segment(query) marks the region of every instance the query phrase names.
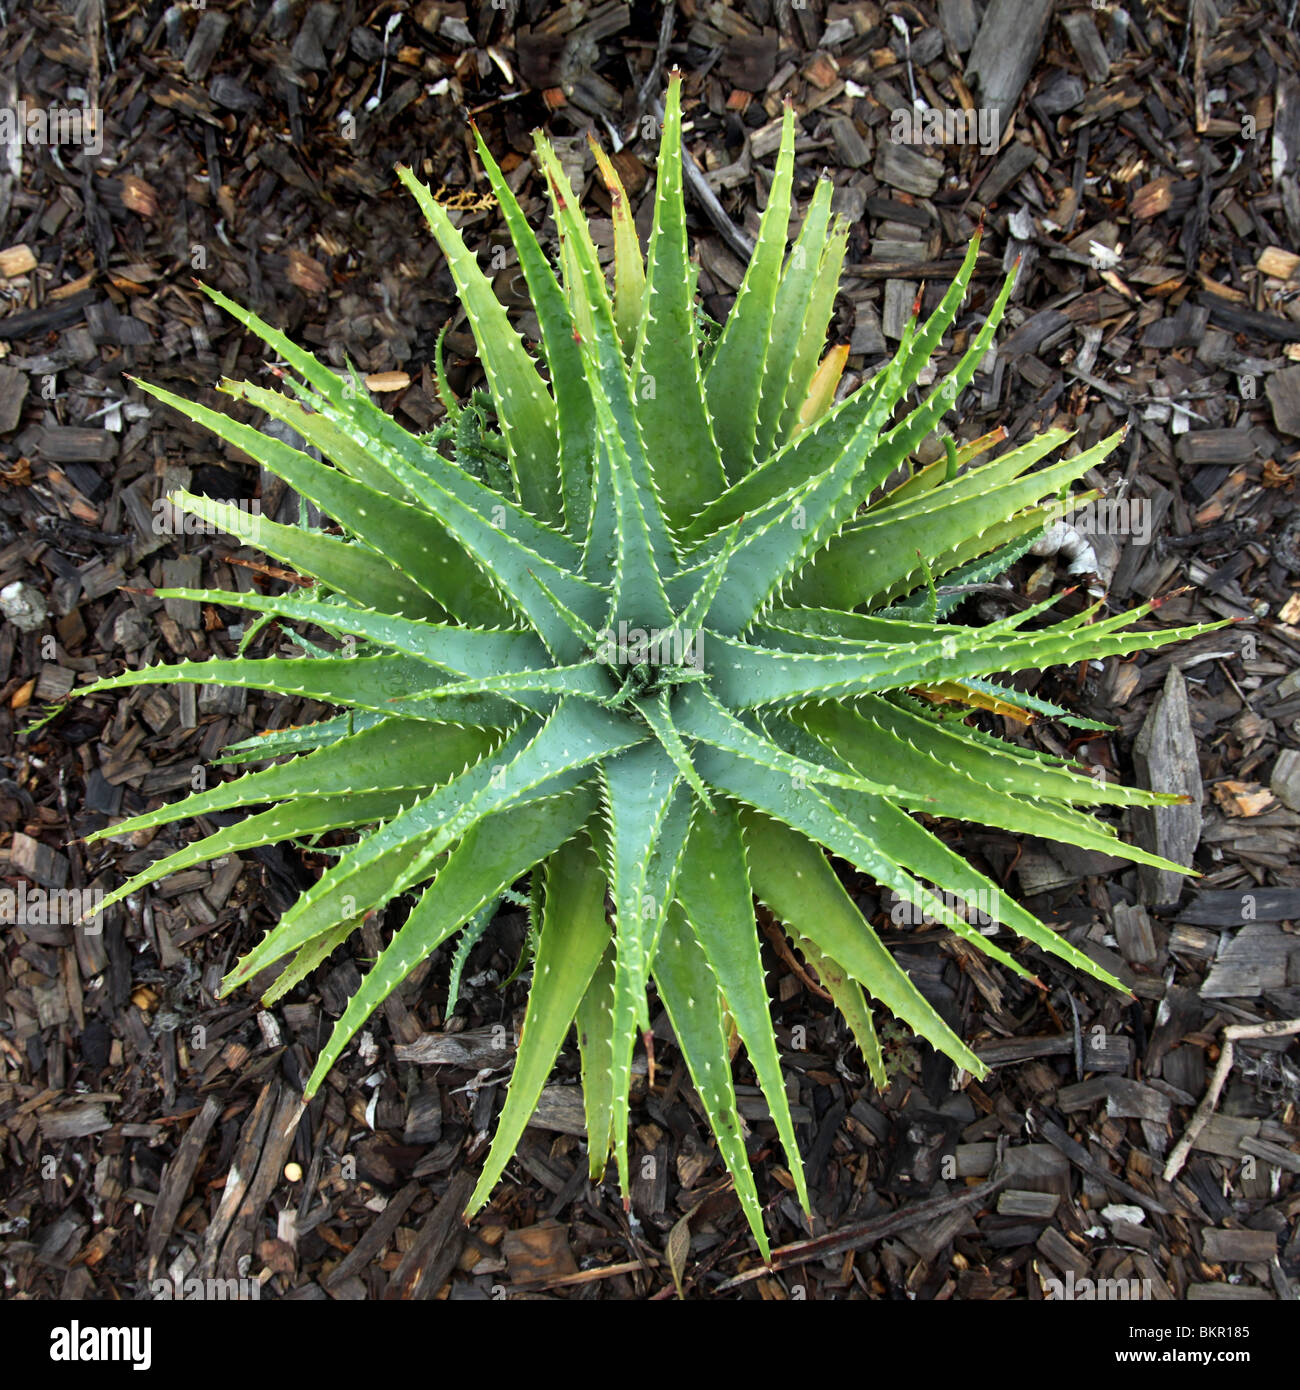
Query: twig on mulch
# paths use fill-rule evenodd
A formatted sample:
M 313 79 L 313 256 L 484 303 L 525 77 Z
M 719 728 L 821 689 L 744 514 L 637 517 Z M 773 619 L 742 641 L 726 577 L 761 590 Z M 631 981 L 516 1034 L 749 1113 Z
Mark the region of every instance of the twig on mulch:
M 1223 1031 L 1223 1046 L 1213 1075 L 1205 1095 L 1166 1164 L 1163 1175 L 1165 1182 L 1170 1182 L 1181 1171 L 1196 1140 L 1213 1115 L 1234 1060 L 1234 1042 L 1296 1035 L 1300 1030 L 1300 1018 L 1289 1020 L 1227 1026 Z
M 944 1216 L 964 1205 L 980 1202 L 994 1194 L 1011 1179 L 1003 1177 L 952 1195 L 917 1204 L 847 1230 L 781 1247 L 773 1251 L 770 1263 L 744 1272 L 719 1285 L 715 1292 L 722 1293 L 739 1286 L 815 1259 L 822 1259 L 860 1248 L 903 1230 Z

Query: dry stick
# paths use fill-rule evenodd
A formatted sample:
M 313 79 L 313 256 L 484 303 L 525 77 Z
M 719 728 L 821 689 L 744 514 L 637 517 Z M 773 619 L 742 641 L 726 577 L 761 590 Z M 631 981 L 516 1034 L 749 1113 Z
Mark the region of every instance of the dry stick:
M 660 1262 L 653 1257 L 648 1257 L 644 1260 L 633 1260 L 566 1274 L 512 1284 L 514 1291 L 525 1291 L 584 1284 L 619 1275 L 646 1272 L 647 1266 L 656 1268 Z
M 983 1201 L 1005 1186 L 1009 1178 L 1004 1176 L 985 1183 L 876 1217 L 861 1225 L 774 1249 L 770 1263 L 753 1268 L 729 1279 L 712 1291 L 721 1294 L 739 1286 L 809 1262 L 855 1250 L 923 1222 L 937 1219 L 970 1204 Z
M 1169 1183 L 1181 1171 L 1196 1140 L 1213 1115 L 1234 1060 L 1234 1044 L 1239 1041 L 1254 1040 L 1300 1034 L 1300 1018 L 1252 1025 L 1228 1025 L 1223 1030 L 1223 1046 L 1209 1088 L 1166 1164 L 1163 1174 L 1164 1182 Z
M 652 91 L 658 84 L 671 41 L 676 9 L 675 0 L 669 0 L 662 13 L 658 38 L 654 59 L 650 69 L 638 88 L 636 103 L 633 114 L 633 120 L 639 120 L 651 97 Z

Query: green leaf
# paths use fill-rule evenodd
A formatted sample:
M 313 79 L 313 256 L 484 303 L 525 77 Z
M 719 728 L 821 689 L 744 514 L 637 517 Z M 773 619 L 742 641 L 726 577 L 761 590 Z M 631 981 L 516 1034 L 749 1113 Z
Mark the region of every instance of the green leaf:
M 874 848 L 892 864 L 907 870 L 1007 925 L 1045 950 L 1055 953 L 1114 988 L 1124 988 L 1114 978 L 1032 916 L 1004 892 L 898 807 L 882 798 L 831 790 L 826 797 L 847 822 L 866 827 Z M 995 959 L 1016 974 L 1034 981 L 1030 971 L 944 903 L 938 912 L 921 896 L 896 886 L 894 890 L 944 924 L 977 949 Z M 799 750 L 798 730 L 790 746 Z
M 350 711 L 343 714 L 304 725 L 273 731 L 263 731 L 226 747 L 220 755 L 209 760 L 213 765 L 262 761 L 286 754 L 308 752 L 374 726 L 386 717 L 366 711 Z
M 401 806 L 400 795 L 392 791 L 348 796 L 343 802 L 337 796 L 305 797 L 246 818 L 160 858 L 102 899 L 97 906 L 101 911 L 157 881 L 196 864 L 213 861 L 249 849 L 331 831 L 374 823 L 388 818 Z M 119 833 L 121 826 L 111 826 L 86 840 Z M 164 809 L 189 814 L 186 801 Z
M 226 379 L 220 388 L 235 399 L 244 400 L 287 425 L 357 482 L 404 503 L 415 505 L 418 500 L 381 465 L 370 453 L 319 411 L 310 411 L 293 397 L 248 383 Z
M 572 695 L 604 703 L 616 693 L 602 663 L 596 660 L 571 665 L 520 671 L 457 682 L 429 692 L 427 699 L 458 699 L 468 696 L 485 694 L 523 701 L 542 696 L 549 698 Z
M 508 1164 L 535 1109 L 547 1078 L 610 940 L 605 914 L 605 880 L 597 857 L 585 837 L 557 846 L 546 863 L 545 906 L 530 995 L 512 1077 L 492 1145 L 465 1214 L 471 1215 L 482 1207 Z
M 615 261 L 613 308 L 615 324 L 626 356 L 631 359 L 635 350 L 645 307 L 645 267 L 629 200 L 617 171 L 601 147 L 589 132 L 588 140 L 610 197 Z
M 434 859 L 485 817 L 577 788 L 593 763 L 636 742 L 640 736 L 631 723 L 593 707 L 575 708 L 572 701 L 563 701 L 544 724 L 529 718 L 498 748 L 408 808 L 357 846 L 299 899 L 275 928 L 222 984 L 224 993 L 260 968 L 333 925 L 339 918 L 377 908 L 422 880 Z M 414 856 L 406 857 L 409 846 L 416 846 Z
M 573 321 L 561 287 L 502 172 L 474 126 L 476 146 L 514 244 L 542 332 L 542 344 L 550 372 L 556 409 L 564 516 L 571 535 L 583 535 L 587 531 L 596 447 L 596 424 L 593 404 L 587 390 Z
M 736 1103 L 718 985 L 705 955 L 684 918 L 680 908 L 674 905 L 663 931 L 654 963 L 655 981 L 695 1087 L 732 1178 L 744 1214 L 765 1261 L 771 1258 L 770 1246 L 763 1226 L 762 1211 L 743 1138 L 743 1125 Z
M 637 417 L 648 458 L 672 461 L 672 467 L 660 467 L 656 478 L 669 522 L 676 528 L 684 524 L 726 487 L 726 477 L 705 400 L 703 380 L 694 340 L 692 290 L 683 191 L 680 76 L 672 76 L 668 84 L 661 146 L 656 172 L 655 204 L 648 249 L 647 311 L 642 323 L 633 366 Z
M 794 786 L 805 783 L 843 786 L 893 795 L 902 795 L 897 788 L 875 782 L 858 773 L 846 773 L 836 766 L 826 766 L 823 760 L 812 761 L 792 756 L 758 729 L 731 714 L 704 688 L 682 692 L 676 707 L 677 723 L 681 732 L 707 746 L 734 754 L 789 779 Z
M 229 417 L 141 381 L 140 388 L 243 451 L 278 476 L 375 550 L 391 559 L 394 565 L 432 596 L 442 608 L 468 622 L 498 622 L 502 611 L 492 589 L 475 567 L 426 512 L 373 489 L 291 447 Z
M 821 642 L 821 650 L 792 652 L 740 643 L 713 635 L 713 692 L 732 709 L 848 696 L 1033 667 L 1041 668 L 1153 648 L 1184 640 L 1222 624 L 1154 632 L 1123 632 L 1115 627 L 1135 621 L 1144 611 L 1140 609 L 1080 631 L 1048 629 L 1004 642 L 971 637 L 982 630 L 940 627 L 938 641 L 903 651 L 878 642 L 803 637 L 805 643 Z
M 656 743 L 647 744 L 602 767 L 608 828 L 607 871 L 615 907 L 616 943 L 613 1012 L 613 1142 L 620 1184 L 625 1194 L 629 1191 L 628 1130 L 632 1057 L 637 1031 L 649 1030 L 646 989 L 658 939 L 669 907 L 689 827 L 691 800 L 673 763 Z
M 847 1024 L 861 1051 L 873 1083 L 882 1091 L 888 1086 L 888 1079 L 874 1020 L 860 985 L 838 963 L 819 949 L 811 940 L 792 931 L 791 937 L 817 975 Z
M 602 273 L 595 250 L 579 217 L 565 177 L 548 145 L 537 143 L 550 183 L 556 219 L 563 232 L 574 271 L 569 293 L 578 306 L 575 315 L 582 338 L 582 357 L 611 486 L 615 518 L 616 558 L 609 615 L 663 627 L 672 617 L 659 577 L 675 565 L 676 555 L 638 425 L 633 388 L 622 353 Z
M 774 304 L 772 338 L 763 366 L 755 455 L 758 460 L 767 459 L 778 439 L 778 426 L 786 425 L 778 440 L 783 443 L 813 376 L 825 338 L 847 238 L 838 232 L 828 240 L 832 183 L 820 178 L 797 239 L 781 276 Z M 793 413 L 786 419 L 786 404 L 793 404 Z
M 580 548 L 560 531 L 549 526 L 516 503 L 489 488 L 409 434 L 374 404 L 360 383 L 344 381 L 264 321 L 211 288 L 203 287 L 211 298 L 272 347 L 321 394 L 310 401 L 356 441 L 364 445 L 478 561 L 486 577 L 506 590 L 514 576 L 500 573 L 501 556 L 534 560 L 534 564 L 555 571 L 557 593 L 569 579 L 580 558 Z
M 293 799 L 353 795 L 364 798 L 372 793 L 430 788 L 491 750 L 497 736 L 455 724 L 439 725 L 388 720 L 354 735 L 286 763 L 244 775 L 165 806 L 100 829 L 87 837 L 88 843 L 109 836 L 126 835 L 178 820 L 260 803 Z M 340 823 L 346 823 L 347 807 L 339 804 Z
M 80 696 L 135 686 L 185 682 L 262 689 L 338 705 L 349 705 L 387 715 L 396 714 L 438 722 L 466 722 L 482 727 L 507 727 L 515 721 L 519 712 L 488 697 L 468 696 L 459 702 L 447 701 L 439 703 L 410 701 L 396 706 L 393 701 L 430 692 L 448 681 L 426 662 L 400 656 L 355 656 L 350 658 L 236 659 L 161 665 L 127 671 L 80 688 Z
M 296 960 L 309 945 L 335 932 L 343 923 L 361 921 L 372 911 L 378 911 L 429 876 L 443 855 L 437 854 L 422 859 L 423 842 L 418 837 L 384 837 L 385 825 L 364 838 L 307 891 L 314 897 L 311 905 L 320 909 L 302 921 L 304 898 L 300 898 L 249 953 L 242 957 L 220 982 L 218 998 L 251 981 L 263 969 L 289 956 Z M 370 877 L 351 877 L 345 886 L 353 891 L 330 893 L 320 885 L 338 873 L 341 867 L 365 852 Z M 398 821 L 415 796 L 404 798 L 390 825 Z
M 449 971 L 446 1012 L 448 1017 L 453 1013 L 459 999 L 462 974 L 473 948 L 482 938 L 495 915 L 502 900 L 489 900 L 465 925 L 458 938 Z
M 671 715 L 669 691 L 663 691 L 656 697 L 650 697 L 637 701 L 637 707 L 661 746 L 700 802 L 709 810 L 713 810 L 712 802 L 707 789 L 696 771 Z
M 772 183 L 754 251 L 704 379 L 706 398 L 728 480 L 733 483 L 753 469 L 764 366 L 773 334 L 773 317 L 790 218 L 795 136 L 795 112 L 788 104 L 783 119 L 781 142 Z
M 739 817 L 735 807 L 727 803 L 713 815 L 696 813 L 676 891 L 691 929 L 706 958 L 736 1025 L 780 1136 L 801 1205 L 811 1215 L 811 1208 L 774 1037 L 765 986 L 765 977 L 754 920 L 754 910 Z
M 955 317 L 979 247 L 973 246 L 956 280 L 919 338 L 910 330 L 897 355 L 872 382 L 837 405 L 809 429 L 802 432 L 716 498 L 685 528 L 684 539 L 698 543 L 732 521 L 758 512 L 805 485 L 810 477 L 824 473 L 857 439 L 862 430 L 874 431 L 886 422 L 896 405 L 929 361 L 930 352 L 921 353 L 918 343 L 936 341 Z M 896 465 L 889 458 L 873 458 L 868 479 L 854 491 L 861 501 L 873 487 L 883 483 Z M 970 366 L 972 373 L 978 360 L 969 354 Z
M 1008 519 L 1099 465 L 1120 442 L 1123 434 L 1115 434 L 1084 453 L 1013 482 L 999 484 L 992 469 L 979 470 L 911 501 L 888 509 L 877 521 L 871 513 L 847 526 L 790 587 L 787 601 L 803 605 L 850 609 L 892 595 L 902 585 L 907 592 L 919 582 L 924 569 L 920 557 L 942 556 L 970 540 L 979 540 Z M 991 549 L 1002 540 L 996 536 L 981 543 L 980 550 Z M 1043 522 L 1030 518 L 1032 529 L 1039 530 Z M 949 566 L 935 565 L 940 574 Z
M 273 596 L 217 590 L 166 588 L 154 591 L 158 597 L 184 599 L 200 603 L 244 608 L 303 622 L 384 645 L 458 675 L 486 678 L 514 673 L 520 665 L 539 665 L 547 659 L 544 646 L 530 633 L 521 629 L 483 629 L 400 618 L 342 603 L 324 603 L 291 595 Z
M 412 618 L 438 619 L 447 616 L 441 605 L 390 562 L 362 545 L 298 527 L 283 525 L 224 503 L 179 490 L 169 495 L 172 502 L 251 547 L 285 563 L 363 606 Z
M 292 959 L 261 995 L 261 1002 L 266 1007 L 274 1004 L 322 964 L 362 923 L 357 919 L 349 919 L 301 946 Z
M 980 1079 L 988 1070 L 929 1004 L 887 950 L 846 892 L 817 844 L 769 817 L 741 812 L 754 892 L 778 918 L 834 959 L 875 998 L 939 1050 Z
M 594 1184 L 603 1179 L 611 1148 L 613 1123 L 614 1019 L 613 1007 L 615 970 L 613 942 L 607 947 L 578 1008 L 576 1018 L 580 1048 L 584 1110 L 588 1141 L 589 1176 Z
M 936 618 L 946 619 L 969 595 L 960 591 L 963 586 L 989 583 L 1002 575 L 1034 544 L 1036 533 L 1031 532 L 989 554 L 985 555 L 946 574 L 944 588 L 950 591 L 940 595 L 936 607 Z M 929 593 L 895 603 L 888 612 L 901 617 L 908 617 L 923 612 Z
M 823 546 L 855 511 L 872 486 L 880 464 L 873 458 L 864 471 L 868 453 L 876 437 L 875 422 L 870 417 L 831 466 L 788 495 L 736 526 L 746 534 L 728 562 L 726 574 L 704 620 L 725 635 L 741 634 L 791 575 L 802 568 L 806 558 Z
M 415 197 L 445 255 L 469 319 L 507 446 L 517 492 L 525 508 L 544 521 L 558 521 L 561 516 L 561 499 L 558 485 L 556 408 L 547 387 L 510 322 L 490 283 L 445 211 L 409 169 L 399 165 L 397 175 Z
M 661 570 L 672 550 L 648 473 L 644 468 L 638 470 L 627 448 L 621 425 L 611 405 L 593 379 L 593 395 L 614 499 L 616 555 L 607 625 L 632 620 L 650 627 L 667 628 L 674 616 L 661 580 Z
M 1024 798 L 1041 798 L 1069 804 L 1156 805 L 1170 803 L 1170 796 L 1088 777 L 1060 765 L 1025 756 L 1030 752 L 998 738 L 983 742 L 974 739 L 976 731 L 964 725 L 952 725 L 922 716 L 912 704 L 901 706 L 893 701 L 867 696 L 854 701 L 855 713 L 883 734 L 905 742 L 920 755 L 953 766 L 988 786 L 997 786 L 1003 793 Z M 827 706 L 795 714 L 798 719 L 832 714 Z M 1022 692 L 1008 691 L 1013 699 Z M 989 688 L 1002 689 L 987 681 Z
M 792 719 L 813 733 L 820 745 L 860 772 L 870 771 L 925 788 L 926 805 L 918 794 L 899 799 L 934 815 L 954 817 L 1022 834 L 1047 836 L 1059 842 L 1164 868 L 1173 868 L 1167 860 L 1121 841 L 1112 829 L 1089 816 L 1037 796 L 1025 797 L 1009 794 L 1009 789 L 972 774 L 960 752 L 928 742 L 924 747 L 900 737 L 898 731 L 906 717 L 879 700 L 863 700 L 857 713 L 830 704 L 793 711 Z M 878 720 L 871 716 L 882 705 L 887 712 Z

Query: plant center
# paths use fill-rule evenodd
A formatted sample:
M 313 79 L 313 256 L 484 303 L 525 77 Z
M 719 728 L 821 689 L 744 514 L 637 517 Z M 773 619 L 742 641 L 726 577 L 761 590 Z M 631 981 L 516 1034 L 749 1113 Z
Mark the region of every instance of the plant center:
M 656 697 L 679 685 L 704 679 L 702 632 L 688 633 L 679 628 L 656 629 L 621 621 L 603 630 L 594 655 L 604 664 L 619 688 L 614 704 Z

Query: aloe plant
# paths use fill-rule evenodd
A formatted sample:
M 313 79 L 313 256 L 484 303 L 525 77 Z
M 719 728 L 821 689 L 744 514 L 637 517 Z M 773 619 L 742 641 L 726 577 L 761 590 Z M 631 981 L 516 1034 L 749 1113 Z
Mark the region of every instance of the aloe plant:
M 128 670 L 81 693 L 179 681 L 244 686 L 322 701 L 344 714 L 236 744 L 227 760 L 289 758 L 95 833 L 121 835 L 220 810 L 266 807 L 159 860 L 112 895 L 111 902 L 188 865 L 267 844 L 355 828 L 358 838 L 225 978 L 224 993 L 283 961 L 267 1001 L 298 983 L 370 915 L 407 893 L 416 901 L 339 1019 L 305 1089 L 311 1096 L 369 1015 L 421 961 L 459 932 L 479 933 L 501 899 L 527 885 L 536 943 L 527 1011 L 505 1105 L 469 1211 L 483 1206 L 512 1156 L 570 1028 L 577 1024 L 592 1179 L 603 1177 L 611 1151 L 626 1194 L 630 1087 L 638 1035 L 650 1045 L 648 987 L 661 999 L 758 1246 L 769 1252 L 728 1059 L 737 1034 L 762 1089 L 805 1210 L 809 1202 L 765 991 L 753 900 L 771 910 L 836 1000 L 878 1085 L 886 1083 L 872 1000 L 977 1077 L 985 1066 L 920 993 L 841 884 L 827 850 L 1023 978 L 1031 971 L 951 903 L 995 900 L 1003 928 L 1113 987 L 1118 981 L 995 887 L 913 815 L 962 818 L 1174 869 L 1080 808 L 1152 806 L 1179 799 L 1109 784 L 968 722 L 981 709 L 1023 721 L 1069 713 L 993 680 L 995 674 L 1153 649 L 1200 630 L 1137 631 L 1153 604 L 1105 617 L 1098 606 L 1049 624 L 1050 599 L 982 627 L 952 621 L 962 586 L 998 575 L 1035 540 L 1071 485 L 1110 454 L 1119 436 L 1038 468 L 1071 437 L 1057 428 L 984 463 L 1002 432 L 959 446 L 926 468 L 908 462 L 958 401 L 992 344 L 1012 286 L 1008 280 L 949 375 L 929 394 L 910 395 L 958 314 L 977 259 L 978 237 L 932 315 L 914 314 L 891 363 L 836 403 L 845 349 L 824 349 L 847 236 L 820 181 L 789 254 L 795 116 L 787 109 L 769 200 L 735 306 L 715 336 L 698 313 L 683 202 L 680 80 L 668 88 L 649 246 L 644 261 L 617 172 L 598 154 L 611 199 L 615 258 L 612 292 L 573 190 L 544 138 L 535 147 L 559 233 L 559 278 L 481 138 L 478 150 L 532 296 L 546 371 L 525 347 L 449 215 L 409 170 L 399 170 L 444 252 L 475 337 L 488 389 L 457 401 L 436 354 L 445 421 L 419 438 L 378 408 L 353 370 L 341 376 L 213 288 L 206 291 L 288 367 L 287 393 L 227 382 L 228 394 L 292 427 L 316 455 L 151 384 L 141 388 L 264 465 L 336 522 L 342 534 L 275 523 L 183 491 L 172 500 L 314 581 L 281 594 L 160 588 L 157 595 L 246 610 L 253 616 L 237 657 Z M 247 644 L 269 622 L 331 634 L 292 657 L 250 658 Z

